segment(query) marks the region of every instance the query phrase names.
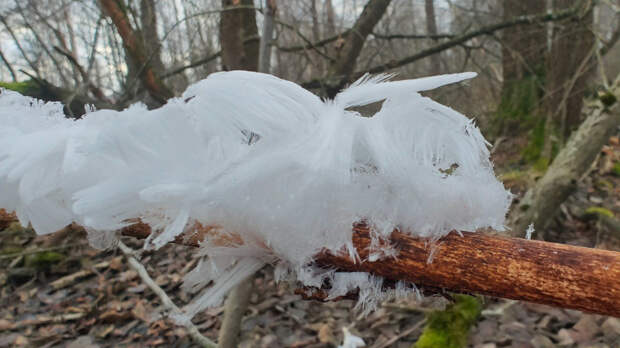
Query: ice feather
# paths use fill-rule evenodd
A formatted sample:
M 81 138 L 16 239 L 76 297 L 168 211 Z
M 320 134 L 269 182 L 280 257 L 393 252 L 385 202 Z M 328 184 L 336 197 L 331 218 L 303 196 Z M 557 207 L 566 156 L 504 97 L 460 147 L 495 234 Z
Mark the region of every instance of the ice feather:
M 472 120 L 417 93 L 476 76 L 472 73 L 445 75 L 411 80 L 389 81 L 389 75 L 366 76 L 326 102 L 296 84 L 263 74 L 237 71 L 213 74 L 188 88 L 182 96 L 151 112 L 139 104 L 120 112 L 107 110 L 90 112 L 78 121 L 64 119 L 60 103 L 44 103 L 4 90 L 0 94 L 0 207 L 16 211 L 21 223 L 30 223 L 38 233 L 50 233 L 74 221 L 87 227 L 90 239 L 99 230 L 108 246 L 110 231 L 140 220 L 151 225 L 154 231 L 144 247 L 159 248 L 196 224 L 218 226 L 217 233 L 203 242 L 202 253 L 210 258 L 212 268 L 201 264 L 188 281 L 192 288 L 212 284 L 186 310 L 190 316 L 206 306 L 217 304 L 228 290 L 267 263 L 277 263 L 278 272 L 310 286 L 333 282 L 333 297 L 358 286 L 363 309 L 386 295 L 380 278 L 367 275 L 345 275 L 312 267 L 312 257 L 321 250 L 344 250 L 357 259 L 351 240 L 351 224 L 364 219 L 372 225 L 371 235 L 376 242 L 397 228 L 412 235 L 437 239 L 452 230 L 473 231 L 482 227 L 502 228 L 511 197 L 494 175 L 486 142 Z M 373 117 L 362 117 L 350 107 L 383 101 L 381 108 Z M 375 242 L 369 262 L 384 257 L 398 257 L 396 250 Z M 239 242 L 223 246 L 217 240 L 224 235 Z

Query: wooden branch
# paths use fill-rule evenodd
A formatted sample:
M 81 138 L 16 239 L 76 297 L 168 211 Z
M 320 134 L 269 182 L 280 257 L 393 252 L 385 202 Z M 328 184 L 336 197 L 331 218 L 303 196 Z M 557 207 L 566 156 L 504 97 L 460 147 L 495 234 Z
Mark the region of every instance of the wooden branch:
M 497 297 L 520 300 L 620 317 L 620 253 L 610 251 L 553 243 L 477 233 L 463 232 L 461 236 L 454 232 L 431 245 L 427 240 L 414 238 L 396 230 L 390 238 L 400 251 L 398 257 L 385 259 L 373 262 L 351 260 L 345 253 L 336 255 L 328 253 L 318 254 L 315 263 L 321 267 L 353 272 L 366 272 L 393 280 L 404 280 L 435 292 L 446 291 L 464 293 L 476 293 Z M 353 242 L 362 260 L 368 259 L 370 242 L 369 229 L 362 224 L 354 225 Z M 204 232 L 197 232 L 187 238 L 179 237 L 175 241 L 192 246 L 198 246 Z M 132 229 L 123 231 L 124 235 L 142 238 L 148 236 L 148 229 Z M 324 293 L 319 291 L 312 298 L 325 299 Z M 428 262 L 431 251 L 433 255 L 433 262 Z
M 350 259 L 346 253 L 336 254 L 325 252 L 317 255 L 315 262 L 318 266 L 347 272 L 366 272 L 383 277 L 390 281 L 403 280 L 433 292 L 477 293 L 490 296 L 526 301 L 620 317 L 620 253 L 616 252 L 554 243 L 470 232 L 452 233 L 432 244 L 427 240 L 415 238 L 398 231 L 392 232 L 391 241 L 399 250 L 397 258 L 388 258 L 372 262 L 367 261 L 371 242 L 368 226 L 357 223 L 353 228 L 353 243 L 362 261 Z M 196 247 L 208 235 L 218 230 L 197 224 L 191 234 L 178 236 L 174 242 Z M 122 235 L 145 239 L 151 232 L 149 225 L 138 223 L 121 230 Z M 318 299 L 325 298 L 325 292 L 317 291 L 313 298 Z M 12 215 L 0 212 L 0 223 Z M 230 242 L 229 237 L 222 239 L 223 243 Z M 432 262 L 428 261 L 432 253 Z

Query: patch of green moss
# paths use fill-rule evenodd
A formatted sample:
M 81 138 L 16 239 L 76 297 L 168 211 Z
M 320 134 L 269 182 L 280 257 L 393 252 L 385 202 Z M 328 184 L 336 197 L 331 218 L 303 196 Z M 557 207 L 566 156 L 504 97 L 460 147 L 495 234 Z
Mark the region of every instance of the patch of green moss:
M 613 165 L 612 170 L 612 174 L 615 176 L 619 176 L 620 178 L 620 162 L 617 162 Z
M 498 109 L 498 117 L 505 119 L 519 120 L 524 121 L 528 120 L 538 102 L 539 96 L 539 89 L 537 85 L 538 82 L 534 76 L 530 76 L 522 79 L 507 81 L 504 86 L 502 96 Z
M 616 96 L 612 93 L 608 91 L 606 91 L 606 92 L 599 95 L 599 99 L 606 108 L 608 108 L 617 102 L 617 100 Z
M 34 231 L 30 228 L 26 228 L 22 226 L 19 222 L 12 222 L 8 227 L 3 230 L 2 231 L 3 234 L 13 235 L 34 234 Z
M 470 329 L 476 322 L 481 312 L 482 306 L 480 302 L 477 298 L 466 295 L 456 295 L 454 303 L 450 305 L 443 311 L 436 311 L 427 315 L 427 323 L 422 334 L 418 340 L 412 348 L 461 348 L 466 347 Z
M 612 218 L 614 217 L 614 213 L 608 209 L 601 207 L 597 207 L 594 206 L 587 208 L 585 212 L 585 215 L 589 217 L 597 217 L 601 216 L 605 217 Z
M 6 246 L 0 251 L 0 255 L 6 255 L 15 254 L 19 253 L 23 251 L 23 248 L 18 246 Z
M 602 179 L 595 181 L 595 186 L 598 190 L 605 191 L 612 190 L 614 187 L 614 185 L 610 182 L 606 180 Z
M 497 135 L 513 135 L 533 128 L 541 117 L 538 114 L 537 110 L 543 91 L 542 87 L 544 82 L 544 70 L 542 67 L 538 72 L 531 74 L 519 79 L 506 80 L 504 82 L 500 99 L 493 125 L 494 130 Z
M 501 174 L 497 177 L 503 182 L 505 182 L 510 181 L 508 182 L 518 181 L 516 182 L 527 180 L 527 172 L 519 170 L 514 170 L 504 173 Z
M 4 88 L 10 90 L 15 91 L 23 95 L 28 95 L 34 89 L 38 89 L 36 82 L 32 80 L 27 80 L 29 81 L 19 82 L 0 82 L 0 88 Z
M 65 259 L 65 255 L 57 252 L 51 251 L 43 251 L 26 256 L 25 263 L 27 267 L 38 269 L 49 269 L 53 265 L 59 263 Z

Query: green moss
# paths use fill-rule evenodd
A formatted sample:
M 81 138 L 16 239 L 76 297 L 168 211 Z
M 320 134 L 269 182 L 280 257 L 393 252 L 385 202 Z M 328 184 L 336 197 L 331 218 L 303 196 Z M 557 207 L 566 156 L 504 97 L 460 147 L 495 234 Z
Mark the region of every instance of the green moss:
M 6 246 L 0 251 L 0 255 L 6 255 L 15 254 L 19 253 L 23 251 L 23 248 L 18 246 Z
M 499 103 L 493 125 L 494 130 L 497 135 L 514 135 L 533 128 L 541 118 L 537 111 L 543 91 L 542 88 L 544 81 L 544 74 L 536 72 L 519 79 L 506 80 L 503 85 Z M 539 69 L 541 72 L 545 69 Z
M 37 89 L 39 88 L 35 81 L 33 80 L 27 80 L 29 81 L 19 82 L 0 82 L 0 88 L 4 88 L 10 90 L 15 91 L 23 95 L 28 95 L 30 94 L 32 90 Z
M 595 186 L 598 190 L 605 191 L 613 190 L 614 186 L 614 184 L 606 180 L 600 179 L 595 182 Z
M 612 174 L 620 177 L 620 162 L 616 162 L 612 168 Z
M 466 295 L 455 295 L 455 302 L 443 311 L 436 311 L 427 315 L 427 323 L 422 334 L 413 347 L 414 348 L 461 348 L 466 346 L 470 329 L 476 322 L 480 314 L 482 306 L 480 302 L 477 298 Z
M 65 259 L 65 255 L 57 252 L 49 251 L 43 251 L 35 254 L 27 255 L 25 261 L 25 265 L 32 268 L 39 269 L 49 269 L 53 265 L 59 263 Z
M 537 80 L 533 75 L 522 79 L 507 81 L 504 86 L 502 96 L 498 109 L 498 117 L 505 119 L 519 120 L 523 121 L 528 120 L 534 111 L 534 109 L 538 102 L 539 96 L 539 89 L 537 85 Z
M 614 104 L 615 104 L 617 100 L 616 96 L 612 93 L 608 91 L 606 91 L 606 92 L 599 95 L 599 98 L 603 105 L 608 108 Z
M 585 215 L 589 217 L 597 217 L 602 216 L 610 218 L 614 218 L 614 213 L 608 209 L 601 207 L 597 207 L 593 206 L 588 208 L 587 208 L 585 212 Z
M 30 228 L 25 228 L 18 222 L 13 222 L 6 228 L 1 232 L 4 234 L 11 235 L 15 234 L 19 235 L 28 234 L 34 234 L 34 231 Z

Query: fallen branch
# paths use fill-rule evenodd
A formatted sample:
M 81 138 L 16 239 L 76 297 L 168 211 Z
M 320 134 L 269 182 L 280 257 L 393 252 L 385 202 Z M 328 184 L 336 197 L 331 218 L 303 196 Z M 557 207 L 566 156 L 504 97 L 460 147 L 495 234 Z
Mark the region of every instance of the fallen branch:
M 118 261 L 120 261 L 120 257 L 118 257 L 109 261 L 105 261 L 98 263 L 94 265 L 88 269 L 84 269 L 69 275 L 60 278 L 50 283 L 50 285 L 54 290 L 58 290 L 67 287 L 84 278 L 93 275 L 97 271 L 103 270 L 107 268 L 112 264 Z
M 31 326 L 35 326 L 51 324 L 58 324 L 78 320 L 86 316 L 87 313 L 83 312 L 72 313 L 62 314 L 54 316 L 43 315 L 38 317 L 34 319 L 29 319 L 20 321 L 14 324 L 3 329 L 5 330 L 16 330 Z
M 123 243 L 119 241 L 118 246 L 128 260 L 130 267 L 136 271 L 142 280 L 160 299 L 164 308 L 175 314 L 182 314 L 182 312 L 173 302 L 162 288 L 158 286 L 150 276 L 145 268 L 134 256 L 134 251 Z M 191 338 L 202 347 L 211 348 L 215 348 L 218 346 L 209 339 L 201 334 L 197 328 L 190 320 L 186 320 L 183 324 Z
M 547 242 L 468 232 L 452 233 L 431 245 L 428 240 L 415 238 L 395 230 L 390 240 L 399 248 L 399 257 L 382 259 L 374 262 L 359 262 L 343 254 L 322 253 L 316 257 L 316 264 L 326 268 L 354 272 L 366 272 L 392 280 L 404 280 L 428 289 L 436 289 L 461 293 L 476 293 L 496 297 L 520 300 L 620 317 L 620 253 L 616 252 Z M 354 227 L 353 241 L 361 260 L 367 260 L 371 242 L 368 227 L 357 223 Z M 205 232 L 198 231 L 185 238 L 177 238 L 176 242 L 197 247 Z M 126 229 L 123 234 L 140 238 L 147 237 L 146 229 L 134 234 L 135 229 Z M 431 251 L 434 255 L 432 262 L 428 262 Z
M 351 272 L 366 272 L 392 280 L 408 281 L 433 292 L 476 293 L 495 297 L 526 301 L 601 314 L 620 317 L 620 253 L 611 251 L 554 243 L 470 232 L 452 233 L 431 245 L 428 240 L 416 238 L 395 230 L 390 239 L 399 250 L 398 257 L 379 260 L 374 262 L 354 260 L 343 254 L 320 253 L 315 260 L 317 266 Z M 361 259 L 367 261 L 371 242 L 368 226 L 357 223 L 353 228 L 353 243 Z M 174 242 L 197 248 L 203 239 L 218 229 L 198 225 L 190 234 L 177 236 Z M 150 226 L 138 223 L 121 230 L 122 235 L 145 239 L 151 232 Z M 222 237 L 222 243 L 235 241 L 234 237 Z M 428 262 L 431 251 L 434 256 L 432 262 Z M 318 290 L 316 299 L 322 299 Z

